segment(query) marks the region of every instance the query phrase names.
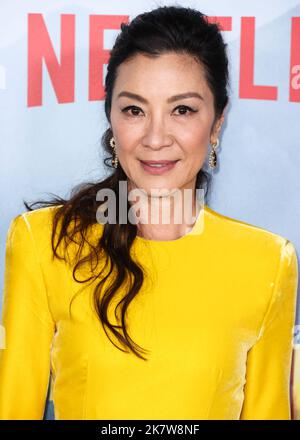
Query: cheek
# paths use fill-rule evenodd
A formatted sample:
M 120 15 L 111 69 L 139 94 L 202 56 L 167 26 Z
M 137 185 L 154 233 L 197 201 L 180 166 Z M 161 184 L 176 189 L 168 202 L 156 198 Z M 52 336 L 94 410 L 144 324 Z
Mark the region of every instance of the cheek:
M 118 115 L 115 111 L 111 113 L 111 123 L 112 129 L 117 146 L 117 154 L 120 156 L 131 150 L 134 143 L 135 136 L 134 131 L 129 125 L 129 124 L 125 122 L 123 117 L 120 115 Z
M 114 135 L 116 141 L 117 147 L 117 153 L 119 157 L 123 157 L 125 158 L 129 155 L 134 152 L 135 140 L 132 133 L 128 130 L 115 130 Z
M 185 145 L 190 145 L 194 146 L 196 145 L 201 146 L 205 146 L 209 142 L 211 126 L 212 124 L 211 120 L 210 115 L 202 112 L 199 116 L 193 116 L 186 121 L 182 126 L 178 126 L 175 132 L 181 140 Z
M 194 161 L 195 157 L 200 158 L 206 155 L 208 149 L 209 139 L 209 130 L 200 130 L 198 128 L 188 132 L 185 136 L 182 144 L 188 157 L 190 157 Z
M 133 152 L 134 152 L 135 148 L 139 143 L 140 136 L 140 132 L 135 127 L 131 126 L 127 123 L 127 124 L 123 122 L 119 122 L 117 125 L 113 126 L 113 131 L 117 146 L 117 152 L 119 156 L 124 156 Z

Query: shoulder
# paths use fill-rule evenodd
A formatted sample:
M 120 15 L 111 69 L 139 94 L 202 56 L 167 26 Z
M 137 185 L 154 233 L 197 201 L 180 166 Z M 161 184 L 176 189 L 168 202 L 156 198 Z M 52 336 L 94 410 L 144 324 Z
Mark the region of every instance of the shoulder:
M 261 312 L 265 313 L 272 299 L 272 303 L 284 304 L 282 299 L 291 305 L 296 303 L 298 280 L 298 260 L 295 246 L 288 238 L 264 228 L 222 214 L 206 206 L 205 211 L 205 222 L 204 229 L 207 228 L 208 248 L 213 260 L 221 265 L 224 276 L 230 276 L 234 285 L 239 285 L 239 294 L 249 292 L 250 296 L 247 296 L 247 304 L 264 305 L 255 309 L 255 315 L 262 317 Z
M 101 233 L 103 226 L 97 223 L 90 225 L 84 232 L 84 239 L 82 233 L 82 229 L 78 229 L 77 219 L 73 216 L 69 219 L 68 210 L 64 209 L 65 205 L 57 205 L 44 207 L 24 212 L 18 215 L 11 221 L 9 235 L 14 231 L 21 237 L 24 231 L 23 247 L 33 243 L 41 258 L 46 262 L 52 264 L 52 257 L 55 249 L 55 254 L 60 258 L 67 259 L 71 266 L 80 254 L 82 256 L 90 252 L 91 246 L 97 246 L 97 242 Z
M 248 222 L 232 217 L 228 216 L 205 205 L 206 219 L 213 223 L 214 225 L 221 229 L 223 233 L 228 233 L 232 236 L 230 238 L 238 237 L 240 239 L 254 239 L 258 241 L 262 240 L 265 241 L 276 242 L 282 244 L 286 242 L 288 238 L 282 235 L 276 233 L 270 230 Z M 242 235 L 237 236 L 238 233 Z
M 33 230 L 38 233 L 40 231 L 48 229 L 52 226 L 53 217 L 55 213 L 61 205 L 57 206 L 49 206 L 32 210 L 33 211 L 26 211 L 19 214 L 12 218 L 11 223 L 10 221 L 9 229 L 21 228 L 25 225 L 30 231 Z
M 27 211 L 20 214 L 24 219 L 27 223 L 34 224 L 38 225 L 42 223 L 52 221 L 53 216 L 62 205 L 56 205 L 54 206 L 48 206 L 32 210 L 33 211 Z
M 7 233 L 7 243 L 19 246 L 24 246 L 27 248 L 32 245 L 36 248 L 44 249 L 49 247 L 51 240 L 53 221 L 53 216 L 59 206 L 50 206 L 20 213 L 11 219 Z
M 218 242 L 222 248 L 226 247 L 234 250 L 242 256 L 244 252 L 248 258 L 258 259 L 273 258 L 278 259 L 283 254 L 289 255 L 296 254 L 296 250 L 294 244 L 286 237 L 267 229 L 251 223 L 232 217 L 223 214 L 205 205 L 205 225 L 210 233 L 210 237 L 214 237 L 214 241 Z

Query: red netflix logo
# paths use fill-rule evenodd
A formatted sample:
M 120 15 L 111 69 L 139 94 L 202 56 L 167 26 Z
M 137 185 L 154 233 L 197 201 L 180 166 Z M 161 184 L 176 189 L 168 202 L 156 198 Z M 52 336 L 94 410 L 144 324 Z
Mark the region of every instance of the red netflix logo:
M 28 107 L 41 106 L 43 102 L 42 95 L 43 84 L 42 67 L 44 61 L 59 104 L 75 102 L 75 14 L 61 14 L 60 43 L 60 61 L 54 50 L 49 33 L 42 14 L 28 14 L 28 90 L 27 103 Z M 103 42 L 104 30 L 109 29 L 119 30 L 122 22 L 129 22 L 129 16 L 113 15 L 90 15 L 89 20 L 89 73 L 88 96 L 89 101 L 104 100 L 103 75 L 103 65 L 108 64 L 109 52 L 103 48 Z M 258 85 L 254 84 L 255 44 L 255 17 L 241 17 L 240 73 L 239 90 L 239 97 L 245 99 L 277 100 L 278 90 L 277 86 Z M 289 88 L 289 102 L 300 102 L 300 17 L 292 17 L 291 24 L 290 67 Z M 210 17 L 210 21 L 218 23 L 222 31 L 230 31 L 232 27 L 232 17 Z

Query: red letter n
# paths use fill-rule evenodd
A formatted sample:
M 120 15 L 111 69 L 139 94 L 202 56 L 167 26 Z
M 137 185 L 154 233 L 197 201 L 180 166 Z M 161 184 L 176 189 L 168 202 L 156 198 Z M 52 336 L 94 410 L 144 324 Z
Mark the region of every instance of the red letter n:
M 58 102 L 63 103 L 74 102 L 74 76 L 75 54 L 75 16 L 72 14 L 61 14 L 61 43 L 60 64 L 58 61 L 53 48 L 42 14 L 28 14 L 28 94 L 27 101 L 29 107 L 42 105 L 42 85 L 43 79 L 42 75 L 43 59 L 44 59 Z

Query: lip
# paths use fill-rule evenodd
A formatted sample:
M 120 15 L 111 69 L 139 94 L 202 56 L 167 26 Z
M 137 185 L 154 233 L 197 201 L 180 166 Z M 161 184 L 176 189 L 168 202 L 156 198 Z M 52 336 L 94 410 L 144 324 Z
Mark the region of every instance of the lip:
M 156 161 L 158 160 L 152 160 L 146 161 L 140 160 L 141 162 L 149 165 L 154 164 L 168 164 L 177 162 L 179 160 L 162 160 Z
M 160 175 L 174 168 L 179 160 L 171 161 L 144 161 L 140 160 L 141 165 L 144 171 L 145 171 L 150 174 L 155 175 Z M 151 166 L 153 164 L 160 164 L 163 166 L 159 167 L 155 167 Z

